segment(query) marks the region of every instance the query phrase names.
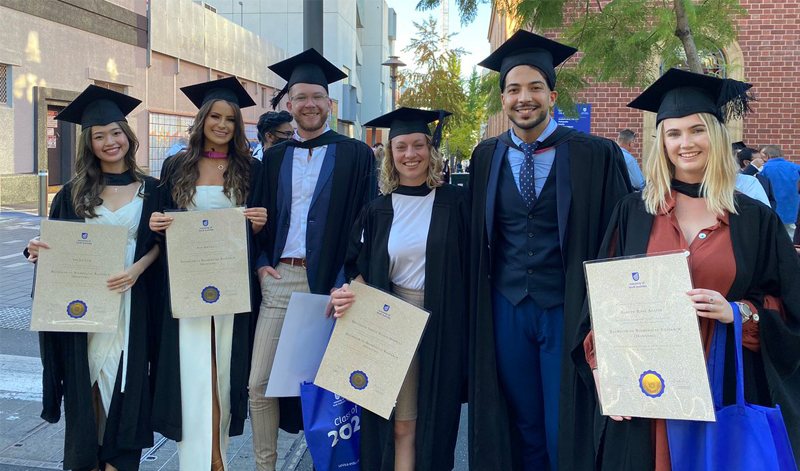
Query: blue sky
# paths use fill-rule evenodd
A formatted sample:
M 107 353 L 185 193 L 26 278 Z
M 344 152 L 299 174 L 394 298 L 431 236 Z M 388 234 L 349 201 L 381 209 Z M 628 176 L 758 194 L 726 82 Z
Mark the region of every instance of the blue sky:
M 466 27 L 461 25 L 457 8 L 453 0 L 450 0 L 450 20 L 449 25 L 451 33 L 457 33 L 451 40 L 450 48 L 460 47 L 471 53 L 462 57 L 462 75 L 468 76 L 474 66 L 489 54 L 488 29 L 491 11 L 491 4 L 480 4 L 476 19 Z M 402 51 L 416 34 L 416 29 L 412 23 L 416 22 L 420 23 L 432 15 L 438 21 L 440 14 L 439 9 L 422 12 L 414 10 L 418 0 L 387 0 L 388 5 L 397 12 L 397 38 L 395 44 L 395 52 L 409 67 L 413 67 L 414 60 L 413 54 Z M 437 30 L 441 32 L 441 25 L 437 25 Z M 479 66 L 478 73 L 482 72 Z

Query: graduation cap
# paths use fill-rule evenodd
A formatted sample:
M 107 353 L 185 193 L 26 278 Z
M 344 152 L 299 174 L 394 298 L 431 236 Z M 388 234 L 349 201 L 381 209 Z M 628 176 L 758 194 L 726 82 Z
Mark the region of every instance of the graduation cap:
M 57 115 L 55 119 L 78 124 L 85 128 L 97 125 L 101 126 L 120 121 L 127 121 L 125 117 L 139 105 L 142 101 L 133 97 L 101 87 L 94 85 L 89 85 L 77 98 Z
M 271 101 L 272 109 L 276 108 L 283 97 L 293 85 L 300 83 L 316 84 L 324 87 L 328 92 L 328 84 L 344 79 L 348 75 L 326 59 L 315 49 L 311 48 L 301 53 L 270 66 L 269 68 L 288 83 Z
M 453 114 L 443 110 L 426 110 L 402 107 L 365 123 L 365 127 L 382 128 L 390 128 L 389 139 L 402 135 L 417 133 L 422 133 L 432 137 L 432 145 L 437 149 L 441 141 L 441 136 L 445 118 Z M 438 122 L 433 134 L 431 134 L 428 124 L 438 120 Z
M 521 65 L 527 65 L 539 69 L 544 75 L 551 90 L 555 89 L 556 79 L 555 67 L 559 65 L 576 53 L 576 49 L 524 30 L 519 30 L 494 51 L 491 55 L 478 64 L 483 67 L 500 73 L 500 85 L 501 91 L 505 86 L 505 79 L 510 70 Z
M 747 145 L 742 141 L 738 141 L 733 143 L 732 142 L 732 147 L 736 153 L 737 152 L 743 150 L 747 148 Z
M 748 104 L 755 98 L 747 92 L 753 85 L 731 79 L 724 79 L 672 68 L 663 75 L 627 106 L 633 108 L 657 113 L 656 125 L 665 119 L 685 117 L 697 113 L 710 113 L 723 123 L 728 120 L 742 117 L 752 110 Z
M 224 100 L 228 102 L 236 104 L 240 109 L 256 105 L 252 98 L 236 77 L 225 78 L 184 87 L 180 89 L 198 109 L 206 103 L 213 100 Z

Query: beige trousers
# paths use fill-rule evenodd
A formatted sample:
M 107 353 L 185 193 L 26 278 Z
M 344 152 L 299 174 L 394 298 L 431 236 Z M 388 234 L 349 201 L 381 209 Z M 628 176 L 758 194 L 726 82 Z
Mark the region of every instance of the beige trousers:
M 249 384 L 250 413 L 253 436 L 253 443 L 257 471 L 275 471 L 277 459 L 277 444 L 279 421 L 278 399 L 264 397 L 289 301 L 293 292 L 309 293 L 306 270 L 301 267 L 280 263 L 276 268 L 282 279 L 275 279 L 268 275 L 261 281 L 262 299 L 256 328 Z
M 418 410 L 417 406 L 418 400 L 419 368 L 418 352 L 414 356 L 398 396 L 394 413 L 394 420 L 399 421 L 407 421 L 416 420 L 418 415 Z M 424 308 L 424 290 L 414 290 L 392 285 L 392 289 L 393 293 L 402 299 L 420 308 Z

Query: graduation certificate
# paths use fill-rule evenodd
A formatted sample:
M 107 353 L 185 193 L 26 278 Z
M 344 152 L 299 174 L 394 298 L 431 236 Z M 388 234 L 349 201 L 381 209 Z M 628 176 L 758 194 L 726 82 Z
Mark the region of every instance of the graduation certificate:
M 212 210 L 169 212 L 174 219 L 166 232 L 166 243 L 171 309 L 173 318 L 186 318 L 240 313 L 251 311 L 248 237 L 246 220 L 241 208 L 226 208 Z
M 49 245 L 50 249 L 41 249 L 37 263 L 31 324 L 31 331 L 81 332 L 116 332 L 118 323 L 122 297 L 119 293 L 109 290 L 106 283 L 109 278 L 122 273 L 125 267 L 127 228 L 120 226 L 51 220 L 42 220 L 40 230 L 40 239 Z
M 428 312 L 383 291 L 358 282 L 351 282 L 349 289 L 356 294 L 356 300 L 343 317 L 337 320 L 332 334 L 315 379 L 314 384 L 345 398 L 386 419 L 390 417 L 400 390 L 429 318 Z
M 604 415 L 707 421 L 716 421 L 697 315 L 686 292 L 692 287 L 686 252 L 659 255 L 605 260 L 584 263 L 599 377 L 601 407 Z

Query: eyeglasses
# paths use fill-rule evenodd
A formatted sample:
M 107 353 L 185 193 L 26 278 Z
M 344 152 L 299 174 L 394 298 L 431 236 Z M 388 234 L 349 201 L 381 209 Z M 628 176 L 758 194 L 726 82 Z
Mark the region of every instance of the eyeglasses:
M 308 102 L 309 98 L 316 104 L 323 104 L 327 99 L 329 95 L 321 94 L 315 94 L 310 97 L 304 94 L 300 94 L 292 97 L 290 99 L 291 102 L 296 104 Z
M 280 131 L 277 130 L 269 132 L 274 135 L 279 135 L 279 136 L 287 139 L 291 137 L 293 134 L 293 132 L 287 131 Z

